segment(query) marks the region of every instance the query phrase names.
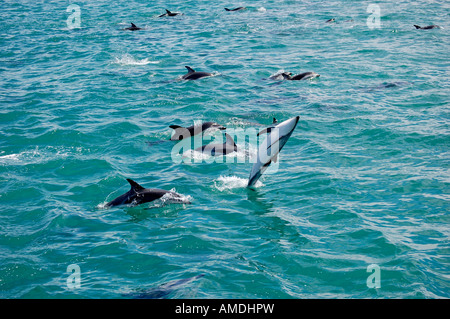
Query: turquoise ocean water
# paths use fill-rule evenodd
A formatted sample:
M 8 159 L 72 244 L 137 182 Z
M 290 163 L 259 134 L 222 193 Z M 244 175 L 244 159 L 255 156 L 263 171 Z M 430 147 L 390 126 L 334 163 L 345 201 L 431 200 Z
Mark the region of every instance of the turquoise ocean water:
M 256 1 L 242 2 L 214 1 L 161 1 L 6 1 L 1 2 L 0 23 L 0 298 L 125 298 L 134 292 L 157 287 L 171 281 L 205 274 L 169 293 L 167 298 L 450 298 L 449 191 L 449 97 L 450 5 L 448 1 Z M 282 151 L 277 172 L 263 176 L 254 191 L 245 187 L 252 164 L 248 161 L 214 162 L 176 162 L 172 157 L 171 124 L 187 126 L 197 121 L 215 121 L 232 129 L 263 129 L 275 117 L 280 121 L 299 115 L 300 122 Z M 191 200 L 192 204 L 149 203 L 134 207 L 103 208 L 106 202 L 129 190 L 128 177 L 149 188 L 174 189 Z M 295 74 L 307 71 L 319 72 L 321 78 L 305 81 L 275 81 L 268 78 L 284 70 Z M 216 75 L 196 81 L 179 81 L 187 66 Z M 80 27 L 71 29 L 67 23 L 72 3 L 80 8 Z M 379 28 L 368 22 L 370 4 L 379 5 Z M 377 265 L 380 288 L 368 284 L 370 265 Z M 80 285 L 70 285 L 70 265 L 78 265 Z M 166 9 L 185 13 L 181 16 L 157 18 Z M 417 30 L 412 25 L 440 24 L 441 29 Z M 227 13 L 223 7 L 247 6 L 247 10 Z M 135 32 L 122 30 L 132 22 L 143 29 Z M 248 153 L 255 153 L 256 145 L 250 145 Z M 324 22 L 335 17 L 335 23 Z

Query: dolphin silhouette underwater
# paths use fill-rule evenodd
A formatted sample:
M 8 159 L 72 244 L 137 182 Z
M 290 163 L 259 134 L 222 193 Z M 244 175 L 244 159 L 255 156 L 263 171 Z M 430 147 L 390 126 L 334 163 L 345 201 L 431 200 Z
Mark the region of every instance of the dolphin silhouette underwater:
M 186 80 L 196 80 L 201 78 L 213 76 L 213 74 L 212 73 L 204 72 L 198 72 L 188 66 L 185 66 L 185 67 L 188 71 L 188 73 L 182 76 L 181 79 Z
M 140 185 L 131 179 L 127 179 L 131 187 L 129 191 L 119 196 L 113 200 L 104 205 L 106 207 L 110 207 L 122 205 L 130 204 L 134 206 L 153 201 L 162 198 L 165 194 L 171 202 L 180 203 L 190 204 L 190 201 L 189 201 L 181 195 L 175 192 L 159 189 L 155 189 L 145 188 Z
M 140 292 L 135 292 L 123 295 L 134 299 L 163 299 L 168 296 L 175 291 L 184 287 L 191 282 L 205 276 L 204 273 L 196 276 L 177 280 L 173 280 L 161 285 L 157 287 L 139 291 Z
M 176 125 L 170 125 L 169 127 L 176 131 L 175 132 L 170 139 L 171 140 L 181 140 L 187 138 L 189 138 L 204 132 L 208 130 L 209 129 L 213 129 L 224 130 L 227 128 L 215 122 L 205 122 L 200 125 L 194 125 L 187 127 L 183 127 Z

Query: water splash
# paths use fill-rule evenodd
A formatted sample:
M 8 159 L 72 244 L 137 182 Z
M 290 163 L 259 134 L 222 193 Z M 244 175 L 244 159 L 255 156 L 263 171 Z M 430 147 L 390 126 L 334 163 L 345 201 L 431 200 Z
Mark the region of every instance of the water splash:
M 148 57 L 141 60 L 136 59 L 132 56 L 129 54 L 127 53 L 120 56 L 116 56 L 114 61 L 113 63 L 122 65 L 126 66 L 127 65 L 138 65 L 157 64 L 160 62 L 158 61 L 149 61 Z

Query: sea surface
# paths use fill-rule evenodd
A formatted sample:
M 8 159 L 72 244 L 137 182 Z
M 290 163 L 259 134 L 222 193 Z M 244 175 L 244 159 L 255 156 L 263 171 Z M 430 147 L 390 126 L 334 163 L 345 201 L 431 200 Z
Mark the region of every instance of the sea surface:
M 214 1 L 160 1 L 56 1 L 6 0 L 1 3 L 0 21 L 0 298 L 130 298 L 143 292 L 164 291 L 146 297 L 185 298 L 450 298 L 450 132 L 449 128 L 450 84 L 450 3 L 446 1 Z M 245 188 L 258 145 L 240 140 L 237 144 L 242 153 L 231 155 L 221 162 L 190 153 L 173 155 L 170 125 L 190 126 L 199 121 L 215 121 L 233 130 L 261 130 L 272 123 L 274 117 L 280 122 L 299 115 L 299 123 L 281 152 L 276 167 L 262 177 L 254 189 Z M 182 204 L 162 201 L 108 208 L 104 204 L 129 190 L 128 177 L 145 187 L 175 190 L 192 203 Z M 268 79 L 282 71 L 296 73 L 315 71 L 321 77 L 304 81 L 284 81 Z M 182 81 L 186 66 L 215 75 L 195 81 Z M 442 29 L 416 30 L 412 25 L 439 25 Z M 167 9 L 185 14 L 158 18 Z M 244 6 L 248 9 L 229 13 L 223 9 Z M 136 31 L 123 30 L 133 23 L 143 29 Z

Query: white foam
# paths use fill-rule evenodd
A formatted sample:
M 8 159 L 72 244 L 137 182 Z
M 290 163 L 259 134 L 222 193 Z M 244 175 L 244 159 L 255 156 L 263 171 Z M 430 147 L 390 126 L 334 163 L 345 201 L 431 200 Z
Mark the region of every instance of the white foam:
M 228 190 L 232 189 L 241 188 L 246 188 L 248 184 L 248 179 L 235 176 L 221 176 L 213 182 L 216 188 L 220 191 Z M 258 181 L 257 182 L 254 186 L 255 187 L 260 187 L 264 185 L 262 182 Z
M 115 60 L 113 63 L 123 65 L 139 65 L 156 64 L 160 62 L 158 61 L 149 61 L 148 58 L 147 58 L 140 60 L 136 59 L 132 56 L 130 54 L 126 53 L 118 57 L 116 55 Z

